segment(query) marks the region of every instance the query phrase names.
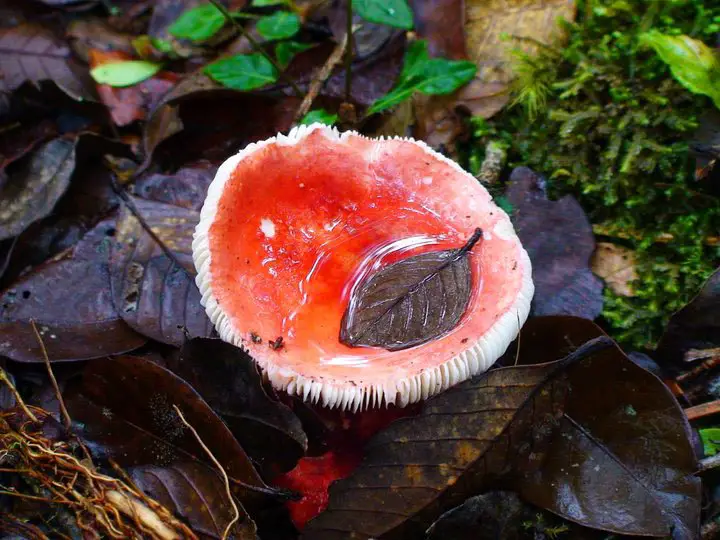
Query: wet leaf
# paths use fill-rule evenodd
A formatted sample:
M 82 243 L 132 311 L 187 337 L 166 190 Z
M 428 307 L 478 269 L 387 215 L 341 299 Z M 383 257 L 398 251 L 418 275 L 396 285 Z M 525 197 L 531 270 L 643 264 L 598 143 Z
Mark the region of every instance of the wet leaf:
M 520 540 L 526 537 L 526 531 L 523 526 L 523 522 L 534 519 L 534 511 L 521 501 L 516 493 L 504 491 L 493 491 L 467 499 L 463 504 L 443 513 L 438 519 L 427 531 L 426 540 L 441 540 L 445 539 L 462 540 L 493 540 L 502 538 L 504 540 Z
M 75 165 L 75 141 L 62 138 L 56 138 L 38 148 L 20 170 L 16 171 L 4 186 L 0 185 L 0 239 L 10 238 L 19 234 L 32 223 L 47 216 L 68 187 Z
M 369 443 L 365 460 L 350 478 L 332 485 L 328 510 L 307 526 L 312 539 L 341 538 L 339 531 L 352 529 L 361 538 L 403 538 L 421 529 L 440 512 L 455 506 L 487 485 L 514 490 L 525 500 L 584 526 L 630 535 L 666 536 L 674 526 L 679 538 L 694 538 L 699 524 L 700 484 L 694 474 L 696 463 L 686 417 L 668 389 L 654 376 L 634 364 L 617 347 L 598 337 L 559 362 L 497 369 L 466 382 L 428 401 L 421 415 L 396 422 Z M 532 361 L 536 350 L 546 357 L 553 344 L 562 342 L 569 333 L 556 317 L 545 317 L 545 335 L 538 333 L 534 346 L 523 344 L 525 362 Z M 570 329 L 570 336 L 580 337 L 582 332 L 603 334 L 592 322 L 565 317 L 567 322 L 578 321 L 577 329 Z
M 618 245 L 606 242 L 599 242 L 597 246 L 591 262 L 591 268 L 594 274 L 603 279 L 608 286 L 617 294 L 623 296 L 635 296 L 631 284 L 638 278 L 635 268 L 635 253 L 631 250 Z
M 357 538 L 419 538 L 439 514 L 463 502 L 465 498 L 480 491 L 489 481 L 521 466 L 529 468 L 541 465 L 544 447 L 552 431 L 552 425 L 561 414 L 569 384 L 565 375 L 567 368 L 609 347 L 606 341 L 593 341 L 558 363 L 497 369 L 467 381 L 428 400 L 419 416 L 396 421 L 366 444 L 364 460 L 349 478 L 334 483 L 330 488 L 330 500 L 327 510 L 308 523 L 303 532 L 310 538 L 321 540 L 345 538 L 351 530 Z
M 148 466 L 168 467 L 178 462 L 188 461 L 205 464 L 213 472 L 214 466 L 192 432 L 184 425 L 172 407 L 176 405 L 229 475 L 243 485 L 235 484 L 235 492 L 243 503 L 259 499 L 259 492 L 255 488 L 262 490 L 265 486 L 239 444 L 222 421 L 202 398 L 184 381 L 166 369 L 144 358 L 129 356 L 91 361 L 84 367 L 80 379 L 69 381 L 63 394 L 70 416 L 77 425 L 79 436 L 85 441 L 96 459 L 111 457 L 123 467 Z
M 202 539 L 214 539 L 221 538 L 227 525 L 233 517 L 234 513 L 227 498 L 223 481 L 215 472 L 200 464 L 190 461 L 179 461 L 171 465 L 163 467 L 150 465 L 131 467 L 127 472 L 139 489 L 188 523 L 192 530 Z M 243 520 L 230 530 L 231 537 L 240 540 L 255 540 L 256 536 L 255 526 L 245 513 Z
M 69 47 L 57 38 L 47 29 L 33 23 L 27 23 L 12 27 L 0 28 L 0 70 L 4 76 L 0 80 L 0 90 L 9 94 L 26 81 L 38 82 L 42 80 L 51 80 L 66 93 L 75 99 L 92 99 L 91 83 L 83 68 L 72 59 Z
M 398 85 L 386 95 L 376 101 L 369 109 L 368 113 L 377 113 L 392 107 L 410 98 L 416 91 L 428 95 L 439 95 L 452 93 L 473 78 L 476 70 L 475 64 L 467 61 L 456 61 L 439 58 L 429 58 L 427 50 L 427 43 L 421 40 L 417 40 L 410 45 L 406 54 Z
M 116 232 L 112 245 L 110 262 L 111 268 L 112 298 L 118 313 L 130 326 L 140 333 L 158 341 L 179 346 L 185 341 L 185 331 L 191 336 L 210 336 L 213 327 L 200 303 L 200 294 L 194 282 L 195 270 L 192 261 L 191 241 L 194 228 L 200 218 L 197 212 L 156 202 L 133 199 L 135 206 L 142 217 L 179 261 L 182 267 L 178 267 L 166 255 L 125 205 L 117 217 Z
M 716 107 L 720 108 L 720 63 L 713 50 L 701 41 L 685 35 L 668 35 L 654 30 L 639 35 L 639 44 L 652 48 L 669 67 L 674 77 L 691 92 L 708 96 L 712 99 Z
M 204 203 L 208 188 L 218 168 L 205 161 L 182 168 L 172 174 L 153 174 L 140 177 L 134 184 L 134 192 L 140 197 L 145 199 L 169 204 L 196 211 L 200 211 Z
M 284 472 L 294 467 L 298 459 L 303 456 L 307 447 L 307 438 L 298 419 L 288 407 L 268 395 L 263 387 L 262 379 L 255 363 L 249 355 L 240 349 L 218 339 L 195 338 L 185 343 L 178 358 L 169 362 L 168 367 L 192 386 L 224 420 L 248 454 L 267 473 Z
M 299 17 L 294 13 L 283 11 L 277 11 L 276 13 L 259 19 L 256 24 L 256 29 L 259 34 L 268 40 L 277 40 L 289 38 L 295 35 L 300 29 L 301 23 Z
M 375 23 L 411 30 L 413 26 L 413 14 L 406 0 L 353 0 L 353 8 L 356 13 L 368 21 Z
M 15 283 L 0 295 L 0 355 L 22 362 L 43 362 L 42 352 L 29 321 L 35 320 L 51 361 L 82 360 L 127 352 L 144 344 L 146 339 L 131 329 L 115 311 L 110 292 L 110 277 L 107 262 L 109 247 L 106 235 L 109 230 L 107 223 L 101 223 L 78 244 L 71 256 L 59 257 L 35 269 Z
M 547 200 L 544 179 L 529 169 L 522 167 L 513 170 L 506 196 L 514 209 L 512 217 L 517 233 L 532 261 L 535 290 L 532 307 L 534 315 L 564 314 L 581 316 L 592 319 L 599 315 L 602 308 L 602 283 L 589 269 L 590 259 L 595 247 L 594 235 L 587 217 L 577 201 L 571 196 L 565 196 L 557 201 Z
M 336 123 L 338 119 L 338 115 L 330 113 L 324 109 L 316 109 L 308 112 L 299 122 L 300 125 L 309 125 L 315 123 L 322 123 L 328 125 L 332 125 Z
M 221 11 L 212 4 L 208 3 L 194 7 L 183 12 L 180 16 L 168 29 L 169 33 L 178 38 L 183 38 L 198 42 L 205 41 L 217 33 L 225 25 L 225 18 Z
M 277 61 L 281 67 L 287 67 L 295 55 L 301 52 L 303 52 L 315 46 L 315 44 L 297 42 L 295 41 L 284 41 L 277 44 L 275 49 Z
M 161 69 L 161 65 L 156 63 L 140 60 L 130 60 L 126 61 L 118 62 L 104 64 L 94 68 L 89 73 L 98 84 L 106 84 L 110 86 L 120 88 L 134 85 L 147 79 L 153 76 Z
M 696 297 L 687 305 L 672 316 L 657 348 L 657 358 L 665 363 L 677 366 L 685 363 L 688 356 L 696 352 L 720 347 L 720 318 L 718 314 L 720 310 L 720 268 L 713 273 L 706 282 Z
M 390 265 L 364 278 L 353 290 L 341 324 L 340 341 L 348 346 L 379 346 L 391 351 L 409 348 L 435 339 L 453 329 L 465 313 L 472 289 L 472 281 L 468 258 L 470 251 L 482 235 L 482 230 L 477 230 L 462 248 L 431 252 L 413 256 Z
M 205 71 L 212 79 L 226 87 L 238 90 L 246 91 L 262 87 L 276 81 L 278 75 L 273 65 L 260 53 L 244 55 L 238 55 L 216 61 L 205 67 Z

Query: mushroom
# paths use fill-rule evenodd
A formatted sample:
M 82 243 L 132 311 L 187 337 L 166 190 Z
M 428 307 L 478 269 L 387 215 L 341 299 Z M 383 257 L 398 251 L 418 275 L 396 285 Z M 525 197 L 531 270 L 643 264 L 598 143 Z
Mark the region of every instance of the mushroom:
M 193 239 L 193 255 L 202 302 L 221 339 L 247 350 L 275 388 L 321 405 L 351 410 L 390 404 L 402 406 L 427 398 L 488 369 L 505 351 L 528 316 L 533 291 L 530 261 L 505 213 L 472 175 L 422 142 L 409 139 L 372 139 L 351 131 L 341 132 L 321 124 L 312 124 L 250 145 L 223 163 L 210 186 Z M 393 351 L 378 347 L 351 347 L 339 341 L 341 322 L 354 286 L 367 275 L 413 255 L 461 247 L 479 226 L 484 237 L 468 256 L 473 290 L 461 322 L 444 335 L 413 347 Z

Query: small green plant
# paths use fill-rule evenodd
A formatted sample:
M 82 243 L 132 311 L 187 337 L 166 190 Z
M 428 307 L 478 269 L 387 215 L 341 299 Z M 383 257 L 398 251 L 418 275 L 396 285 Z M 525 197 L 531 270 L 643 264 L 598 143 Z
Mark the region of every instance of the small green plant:
M 701 429 L 698 431 L 703 444 L 704 453 L 706 457 L 715 456 L 720 450 L 720 428 L 714 427 Z
M 336 123 L 338 119 L 338 115 L 329 112 L 324 109 L 310 110 L 299 122 L 300 125 L 309 125 L 317 122 L 322 123 L 328 125 L 332 125 Z

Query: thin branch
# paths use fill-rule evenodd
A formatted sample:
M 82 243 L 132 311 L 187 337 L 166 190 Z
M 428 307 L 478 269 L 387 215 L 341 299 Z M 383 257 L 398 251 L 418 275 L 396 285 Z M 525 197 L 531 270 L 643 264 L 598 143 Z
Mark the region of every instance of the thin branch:
M 34 332 L 41 349 L 45 365 L 59 404 L 60 411 L 63 418 L 63 422 L 68 433 L 71 433 L 71 429 L 72 423 L 71 418 L 68 412 L 61 394 L 58 384 L 51 366 L 48 354 L 42 337 L 38 330 L 34 320 L 30 319 L 30 323 Z
M 221 473 L 225 486 L 227 496 L 234 511 L 234 518 L 229 522 L 224 531 L 222 537 L 223 540 L 227 539 L 233 526 L 240 520 L 240 512 L 235 502 L 231 491 L 229 479 L 225 470 L 210 450 L 202 440 L 195 428 L 187 421 L 180 410 L 177 405 L 173 405 L 174 410 L 184 425 L 189 428 L 200 445 Z
M 112 187 L 115 192 L 121 199 L 128 209 L 138 221 L 144 230 L 162 250 L 164 254 L 168 257 L 173 264 L 186 274 L 190 281 L 194 283 L 194 277 L 180 262 L 177 257 L 167 246 L 163 241 L 153 230 L 137 209 L 134 203 L 127 193 L 118 183 L 114 175 L 111 180 Z
M 350 103 L 351 101 L 352 79 L 352 67 L 353 45 L 353 17 L 352 0 L 347 0 L 346 19 L 346 52 L 345 59 L 346 63 L 345 98 L 345 102 Z
M 330 76 L 335 68 L 340 62 L 346 50 L 348 40 L 347 33 L 336 47 L 313 79 L 310 85 L 307 93 L 295 114 L 294 121 L 298 121 L 307 114 L 311 107 L 313 102 L 320 92 L 325 82 Z
M 690 420 L 696 420 L 708 416 L 720 413 L 720 400 L 716 400 L 687 408 L 684 411 L 689 421 Z
M 37 423 L 38 419 L 27 406 L 24 402 L 18 391 L 10 380 L 6 371 L 0 368 L 0 380 L 4 382 L 8 387 L 10 391 L 13 395 L 16 401 L 23 411 L 33 422 Z
M 280 77 L 284 79 L 292 88 L 297 97 L 303 96 L 303 92 L 294 80 L 285 73 L 283 69 L 270 54 L 269 55 L 256 39 L 241 25 L 235 20 L 227 9 L 221 3 L 216 0 L 209 0 L 223 15 L 226 19 L 242 36 L 246 38 L 254 49 L 265 57 L 273 66 L 277 71 Z

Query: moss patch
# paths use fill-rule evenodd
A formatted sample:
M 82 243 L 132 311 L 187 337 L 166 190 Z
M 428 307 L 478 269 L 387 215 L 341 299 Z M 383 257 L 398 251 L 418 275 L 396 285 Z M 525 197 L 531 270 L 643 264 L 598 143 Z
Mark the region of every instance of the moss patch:
M 569 38 L 567 46 L 542 50 L 536 57 L 521 56 L 515 105 L 489 122 L 474 118 L 475 136 L 468 158 L 472 169 L 483 161 L 485 144 L 491 139 L 506 144 L 511 165 L 527 165 L 547 176 L 553 195 L 571 193 L 578 198 L 594 224 L 600 225 L 606 236 L 638 251 L 638 276 L 635 297 L 620 297 L 606 289 L 603 322 L 615 338 L 627 346 L 645 348 L 655 345 L 670 315 L 689 300 L 720 261 L 720 248 L 703 243 L 705 238 L 720 232 L 720 200 L 709 193 L 694 178 L 695 161 L 688 144 L 701 116 L 715 108 L 708 98 L 692 94 L 673 79 L 667 67 L 652 50 L 639 47 L 638 35 L 652 28 L 668 34 L 686 34 L 714 45 L 720 25 L 720 1 L 692 0 L 595 0 L 580 3 L 578 22 L 566 25 Z

